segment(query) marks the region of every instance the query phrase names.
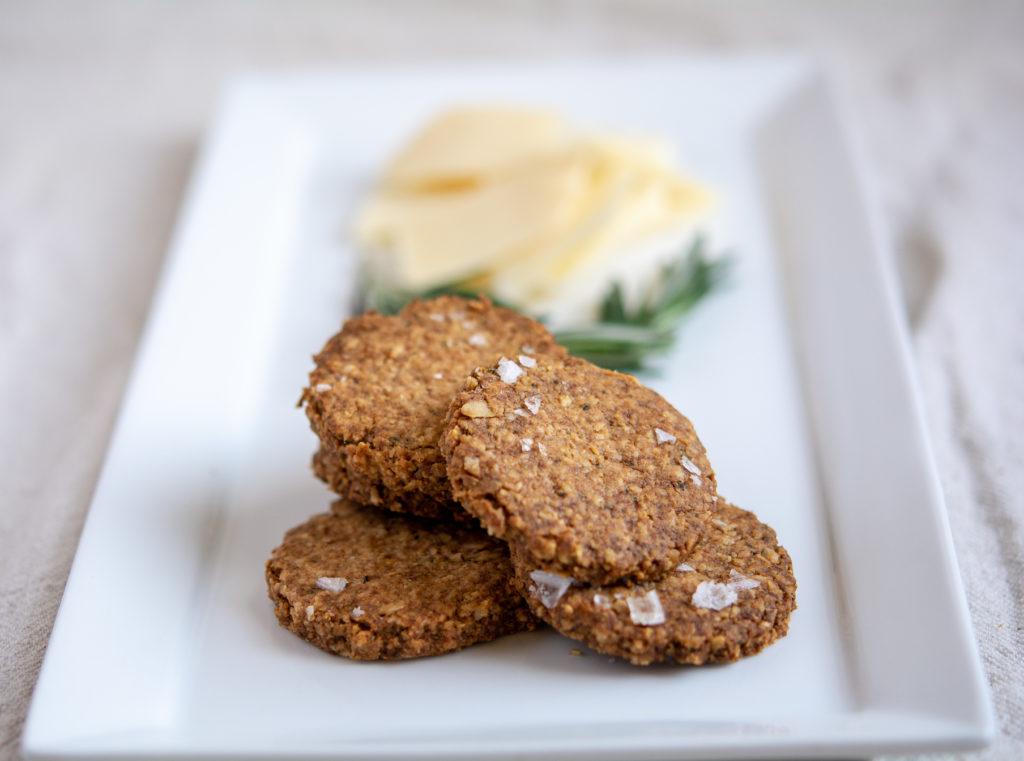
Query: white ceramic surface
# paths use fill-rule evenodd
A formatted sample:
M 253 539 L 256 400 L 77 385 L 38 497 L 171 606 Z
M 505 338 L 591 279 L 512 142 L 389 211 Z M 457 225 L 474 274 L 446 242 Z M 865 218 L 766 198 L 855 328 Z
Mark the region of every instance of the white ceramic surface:
M 894 307 L 891 277 L 835 106 L 811 67 L 797 60 L 750 58 L 527 67 L 402 69 L 253 76 L 232 88 L 203 151 L 71 573 L 26 726 L 24 747 L 28 758 L 86 757 L 458 757 L 531 755 L 576 758 L 812 757 L 978 747 L 992 734 L 992 723 L 909 365 L 905 334 Z M 723 192 L 719 239 L 735 250 L 732 286 L 699 309 L 662 376 L 647 380 L 692 418 L 717 469 L 721 493 L 774 526 L 793 558 L 800 587 L 790 635 L 755 658 L 724 667 L 636 669 L 588 651 L 582 659 L 568 654 L 575 644 L 549 631 L 514 637 L 444 657 L 401 663 L 357 663 L 327 656 L 276 626 L 263 582 L 262 563 L 285 529 L 326 508 L 331 497 L 308 471 L 314 439 L 295 404 L 313 353 L 338 326 L 353 302 L 354 255 L 345 245 L 345 220 L 383 159 L 414 126 L 445 104 L 479 98 L 553 105 L 583 123 L 653 131 L 676 140 L 688 166 Z

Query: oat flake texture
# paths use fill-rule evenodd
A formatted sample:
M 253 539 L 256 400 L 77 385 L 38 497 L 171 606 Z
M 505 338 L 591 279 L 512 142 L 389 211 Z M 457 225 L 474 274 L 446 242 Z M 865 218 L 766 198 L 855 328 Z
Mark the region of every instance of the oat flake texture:
M 715 474 L 690 421 L 660 396 L 629 376 L 602 369 L 575 357 L 537 354 L 537 365 L 522 372 L 507 372 L 512 363 L 479 368 L 466 380 L 450 406 L 440 442 L 454 496 L 493 535 L 504 540 L 538 568 L 592 584 L 610 583 L 622 578 L 655 579 L 675 569 L 696 546 L 715 503 Z M 469 404 L 487 404 L 494 417 L 472 417 L 465 412 Z M 674 430 L 675 441 L 657 443 L 653 429 Z M 696 484 L 683 463 L 699 468 L 705 476 Z M 528 418 L 514 413 L 525 406 L 537 411 Z M 530 451 L 524 453 L 523 440 L 531 441 Z
M 268 589 L 280 625 L 325 651 L 359 660 L 392 660 L 442 654 L 518 631 L 533 629 L 537 623 L 514 588 L 507 548 L 478 529 L 390 512 L 339 500 L 329 513 L 317 515 L 288 532 L 265 566 Z M 319 582 L 326 579 L 336 580 L 335 589 L 325 589 Z
M 539 361 L 547 354 L 565 355 L 545 328 L 536 321 L 485 301 L 446 297 L 411 303 L 395 316 L 385 316 L 372 312 L 348 320 L 318 354 L 301 402 L 321 445 L 313 460 L 313 470 L 335 493 L 361 503 L 432 517 L 464 518 L 464 513 L 452 496 L 438 444 L 449 403 L 467 376 L 478 366 L 493 364 L 501 355 L 516 356 L 530 345 Z
M 713 524 L 686 562 L 692 570 L 674 571 L 660 581 L 603 585 L 573 584 L 549 607 L 533 597 L 526 597 L 533 613 L 562 633 L 598 651 L 642 665 L 662 661 L 684 664 L 727 662 L 757 653 L 787 633 L 791 614 L 795 607 L 796 584 L 789 555 L 779 543 L 773 530 L 750 512 L 723 502 L 716 512 L 728 519 L 720 526 Z M 531 585 L 530 563 L 514 549 L 512 555 L 517 587 L 523 592 Z M 714 600 L 715 607 L 700 604 Z M 720 609 L 714 609 L 721 602 L 729 602 Z

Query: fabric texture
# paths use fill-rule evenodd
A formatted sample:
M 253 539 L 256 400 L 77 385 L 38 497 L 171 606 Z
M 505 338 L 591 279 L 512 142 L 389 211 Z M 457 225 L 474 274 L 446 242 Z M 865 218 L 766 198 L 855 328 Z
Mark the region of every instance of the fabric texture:
M 102 0 L 89 4 L 0 2 L 0 401 L 0 759 L 16 759 L 26 710 L 198 144 L 227 78 L 245 69 L 455 60 L 505 60 L 712 52 L 802 51 L 818 57 L 843 99 L 866 149 L 867 167 L 898 265 L 926 414 L 975 631 L 997 713 L 998 737 L 990 750 L 966 758 L 1005 761 L 1024 757 L 1024 379 L 1024 140 L 1024 9 L 1020 3 L 905 4 L 592 2 L 291 2 L 134 3 Z

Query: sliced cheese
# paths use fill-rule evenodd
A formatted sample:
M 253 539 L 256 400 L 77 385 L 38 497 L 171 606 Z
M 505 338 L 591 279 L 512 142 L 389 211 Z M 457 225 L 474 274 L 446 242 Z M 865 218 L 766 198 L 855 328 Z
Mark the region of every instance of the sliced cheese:
M 605 292 L 610 273 L 628 271 L 633 262 L 622 258 L 640 244 L 698 221 L 711 206 L 711 193 L 678 172 L 670 144 L 641 136 L 571 133 L 560 116 L 543 111 L 494 107 L 469 107 L 446 112 L 429 124 L 393 159 L 378 188 L 356 219 L 356 240 L 369 252 L 370 272 L 399 288 L 418 291 L 455 282 L 492 293 L 498 298 L 527 309 L 549 309 L 564 293 L 596 301 Z
M 401 150 L 385 172 L 383 185 L 395 189 L 434 190 L 457 189 L 484 183 L 492 178 L 517 169 L 524 164 L 556 152 L 566 140 L 566 124 L 559 115 L 543 111 L 502 107 L 488 107 L 479 106 L 455 109 L 442 114 L 432 121 Z
M 612 267 L 608 259 L 619 257 L 633 245 L 700 218 L 711 205 L 711 194 L 702 187 L 662 168 L 659 162 L 637 161 L 638 156 L 621 143 L 598 144 L 599 153 L 584 213 L 576 224 L 572 235 L 550 236 L 531 249 L 519 251 L 492 272 L 490 287 L 500 299 L 534 308 L 555 298 L 562 287 L 578 288 L 575 281 L 592 281 L 600 293 L 607 287 L 607 271 Z
M 380 253 L 378 264 L 396 285 L 411 290 L 422 289 L 467 278 L 488 269 L 508 251 L 527 248 L 540 238 L 564 226 L 574 215 L 582 189 L 587 181 L 585 166 L 571 156 L 533 165 L 527 170 L 461 192 L 388 194 L 378 196 L 369 202 L 357 221 L 357 236 L 364 244 Z

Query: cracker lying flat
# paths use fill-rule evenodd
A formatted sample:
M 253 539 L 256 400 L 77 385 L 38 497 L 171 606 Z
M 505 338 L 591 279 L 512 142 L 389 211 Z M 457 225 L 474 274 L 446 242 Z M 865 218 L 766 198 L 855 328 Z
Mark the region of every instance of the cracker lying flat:
M 448 297 L 410 303 L 396 316 L 383 316 L 373 312 L 348 320 L 315 358 L 316 365 L 301 399 L 312 428 L 321 441 L 321 451 L 314 461 L 314 471 L 339 495 L 364 503 L 433 517 L 460 511 L 450 492 L 443 459 L 437 447 L 448 404 L 468 374 L 477 366 L 490 363 L 503 353 L 513 356 L 564 355 L 546 329 L 534 320 L 482 300 Z
M 636 585 L 626 584 L 603 586 L 582 585 L 570 579 L 541 572 L 514 551 L 516 583 L 534 613 L 564 635 L 580 641 L 598 651 L 642 664 L 664 661 L 688 664 L 732 661 L 756 653 L 787 633 L 791 613 L 795 608 L 796 583 L 789 554 L 778 544 L 775 532 L 752 513 L 724 503 L 714 513 L 704 538 L 680 569 L 660 581 Z
M 302 525 L 289 530 L 266 564 L 267 587 L 280 625 L 326 651 L 356 659 L 401 659 L 446 653 L 508 634 L 534 628 L 537 623 L 521 597 L 513 590 L 511 566 L 506 548 L 483 531 L 359 506 L 346 500 L 333 504 L 331 513 L 316 515 Z
M 495 536 L 503 539 L 532 567 L 597 584 L 613 583 L 623 578 L 655 579 L 669 572 L 689 555 L 701 536 L 715 500 L 715 475 L 690 421 L 656 393 L 629 376 L 605 370 L 577 358 L 539 355 L 536 360 L 506 357 L 492 367 L 475 371 L 452 402 L 440 443 L 455 498 Z

